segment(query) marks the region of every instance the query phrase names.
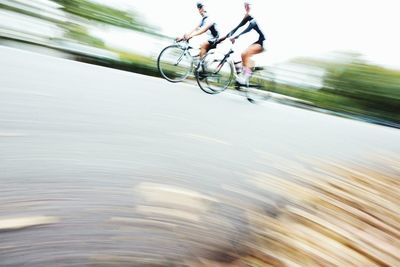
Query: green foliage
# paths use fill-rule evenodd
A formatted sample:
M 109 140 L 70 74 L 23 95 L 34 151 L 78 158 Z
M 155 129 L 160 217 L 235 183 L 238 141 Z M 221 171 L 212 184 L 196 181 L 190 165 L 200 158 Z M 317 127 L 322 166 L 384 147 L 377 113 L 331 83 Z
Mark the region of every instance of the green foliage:
M 87 44 L 91 46 L 104 48 L 105 47 L 104 43 L 101 39 L 91 36 L 88 32 L 86 28 L 81 25 L 80 25 L 73 23 L 67 22 L 65 23 L 61 23 L 58 25 L 66 30 L 66 32 L 65 37 L 79 42 Z
M 134 54 L 130 54 L 122 51 L 114 50 L 113 51 L 119 54 L 119 59 L 115 60 L 111 59 L 98 58 L 85 56 L 79 57 L 78 60 L 89 63 L 127 71 L 138 73 L 151 76 L 160 77 L 160 74 L 157 69 L 155 61 L 151 58 L 140 55 Z
M 400 71 L 383 68 L 383 67 L 371 64 L 363 60 L 361 54 L 343 52 L 336 54 L 333 60 L 324 60 L 304 58 L 298 58 L 290 62 L 307 67 L 317 67 L 322 69 L 326 72 L 323 78 L 323 88 L 319 90 L 312 90 L 298 86 L 278 84 L 271 91 L 308 101 L 317 107 L 354 116 L 372 119 L 380 122 L 385 121 L 391 124 L 394 123 L 400 126 Z
M 110 7 L 85 0 L 53 0 L 64 7 L 62 8 L 67 12 L 79 16 L 83 17 L 87 19 L 112 25 L 144 32 L 154 32 L 156 29 L 139 20 L 137 14 L 120 10 Z
M 399 112 L 400 110 L 400 72 L 388 69 L 378 66 L 366 63 L 362 59 L 350 55 L 345 62 L 331 63 L 326 66 L 326 74 L 324 78 L 324 87 L 323 91 L 348 98 L 352 102 L 352 106 L 358 107 L 357 112 L 375 116 L 383 117 L 400 122 Z
M 381 67 L 358 62 L 352 62 L 347 64 L 330 66 L 327 70 L 328 70 L 325 80 L 325 88 L 334 90 L 338 93 L 351 97 L 369 100 L 373 97 L 378 98 L 385 98 L 396 100 L 400 100 L 400 72 L 385 69 Z

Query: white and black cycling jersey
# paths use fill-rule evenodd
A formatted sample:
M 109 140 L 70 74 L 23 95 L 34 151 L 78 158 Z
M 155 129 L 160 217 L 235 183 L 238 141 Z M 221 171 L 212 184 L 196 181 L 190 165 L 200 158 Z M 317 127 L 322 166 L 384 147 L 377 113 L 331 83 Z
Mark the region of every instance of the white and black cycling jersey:
M 216 23 L 211 20 L 208 15 L 207 13 L 202 19 L 199 25 L 199 29 L 200 28 L 209 23 L 212 22 L 212 24 L 208 30 L 209 34 L 215 39 L 219 37 L 219 33 L 216 26 Z

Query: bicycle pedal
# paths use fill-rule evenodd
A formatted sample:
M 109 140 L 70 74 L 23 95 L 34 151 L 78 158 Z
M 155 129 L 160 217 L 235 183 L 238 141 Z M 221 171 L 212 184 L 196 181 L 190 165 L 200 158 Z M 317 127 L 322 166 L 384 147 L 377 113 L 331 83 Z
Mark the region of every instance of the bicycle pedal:
M 243 91 L 241 87 L 242 85 L 236 81 L 235 84 L 234 89 L 238 90 L 239 91 Z

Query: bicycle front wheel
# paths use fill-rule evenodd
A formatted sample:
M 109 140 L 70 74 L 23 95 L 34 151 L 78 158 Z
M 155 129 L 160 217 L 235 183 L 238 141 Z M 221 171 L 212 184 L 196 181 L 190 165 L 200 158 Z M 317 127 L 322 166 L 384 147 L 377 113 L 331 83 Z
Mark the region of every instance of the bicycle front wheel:
M 157 66 L 160 73 L 162 77 L 171 82 L 180 82 L 187 78 L 192 71 L 193 67 L 193 59 L 189 52 L 177 45 L 172 45 L 165 48 L 161 51 L 157 61 Z
M 226 61 L 222 61 L 222 58 L 215 54 L 207 54 L 202 61 L 202 63 L 196 71 L 196 77 L 199 87 L 205 92 L 209 94 L 216 94 L 221 92 L 225 90 L 230 84 L 233 78 L 233 69 L 231 65 Z

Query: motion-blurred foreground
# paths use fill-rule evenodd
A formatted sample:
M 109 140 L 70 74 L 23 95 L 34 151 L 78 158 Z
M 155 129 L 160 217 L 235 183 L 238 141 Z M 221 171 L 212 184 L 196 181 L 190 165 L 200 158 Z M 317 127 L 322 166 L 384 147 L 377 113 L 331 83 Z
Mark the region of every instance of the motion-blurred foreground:
M 190 84 L 172 84 L 160 79 L 22 51 L 28 50 L 158 77 L 154 59 L 162 46 L 170 42 L 156 27 L 146 24 L 135 11 L 125 11 L 84 0 L 62 1 L 7 1 L 0 1 L 0 42 L 5 46 L 0 46 L 0 227 L 0 266 L 307 266 L 400 266 L 400 132 L 396 129 L 343 118 L 348 117 L 398 127 L 400 119 L 400 72 L 369 63 L 358 53 L 338 53 L 322 58 L 298 58 L 266 69 L 264 89 L 291 97 L 271 100 L 260 105 L 251 105 L 235 94 L 225 93 L 212 98 Z M 96 34 L 111 27 L 125 28 L 143 38 L 151 38 L 151 53 L 125 51 L 107 44 Z M 318 114 L 303 108 L 321 110 Z M 277 102 L 298 106 L 291 107 Z
M 110 188 L 108 191 L 86 192 L 101 197 L 108 194 L 116 194 L 124 199 L 130 196 L 137 201 L 136 205 L 129 204 L 123 209 L 116 198 L 116 207 L 93 206 L 90 211 L 98 213 L 98 220 L 91 222 L 81 221 L 82 225 L 93 223 L 94 227 L 77 236 L 74 229 L 80 225 L 67 225 L 68 213 L 59 217 L 45 217 L 31 216 L 0 220 L 0 259 L 3 266 L 23 265 L 38 266 L 48 265 L 65 266 L 85 265 L 94 266 L 398 266 L 400 262 L 399 176 L 400 158 L 394 157 L 382 157 L 374 163 L 380 166 L 378 170 L 362 164 L 355 166 L 313 159 L 306 162 L 287 162 L 282 159 L 268 159 L 277 162 L 276 167 L 282 174 L 278 176 L 267 173 L 250 173 L 247 181 L 255 187 L 247 189 L 227 185 L 219 194 L 202 194 L 186 188 L 149 182 L 144 182 L 128 190 Z M 19 209 L 34 210 L 53 200 L 43 197 L 25 199 L 11 195 L 18 189 L 8 185 L 6 190 L 2 188 L 2 206 L 0 213 L 2 217 Z M 114 218 L 106 215 L 115 213 L 122 214 Z M 35 231 L 41 231 L 40 236 L 34 235 Z M 274 195 L 275 201 L 271 201 L 270 194 Z

